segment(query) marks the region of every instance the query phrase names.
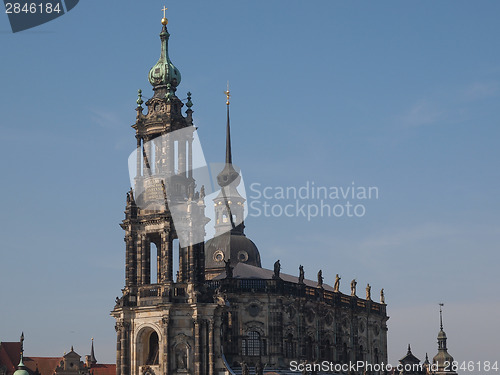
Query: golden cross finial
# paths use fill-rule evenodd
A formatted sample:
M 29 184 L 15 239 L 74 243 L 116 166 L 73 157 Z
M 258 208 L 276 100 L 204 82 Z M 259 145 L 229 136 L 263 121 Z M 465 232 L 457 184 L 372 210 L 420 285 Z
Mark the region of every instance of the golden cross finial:
M 161 21 L 162 24 L 166 26 L 168 23 L 168 19 L 166 17 L 166 13 L 165 13 L 168 8 L 164 6 L 162 10 L 163 12 L 163 17 Z
M 226 105 L 229 105 L 230 104 L 229 99 L 230 95 L 229 86 L 229 80 L 227 83 L 227 89 L 224 93 L 226 94 L 227 102 L 226 100 Z

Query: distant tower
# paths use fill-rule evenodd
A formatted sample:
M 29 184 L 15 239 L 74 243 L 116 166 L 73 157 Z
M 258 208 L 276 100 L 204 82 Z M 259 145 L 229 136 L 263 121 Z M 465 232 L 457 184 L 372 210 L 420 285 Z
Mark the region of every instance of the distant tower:
M 443 329 L 442 307 L 445 306 L 440 302 L 440 330 L 438 334 L 437 340 L 438 344 L 438 352 L 433 358 L 433 364 L 437 364 L 438 370 L 435 374 L 443 374 L 452 375 L 457 373 L 451 370 L 451 365 L 454 359 L 447 351 L 447 337 Z
M 218 174 L 217 179 L 218 185 L 222 188 L 217 197 L 213 199 L 215 214 L 215 237 L 207 241 L 205 247 L 205 264 L 206 278 L 211 279 L 223 272 L 224 268 L 225 262 L 230 260 L 233 267 L 240 262 L 259 267 L 261 267 L 260 255 L 256 245 L 244 234 L 244 206 L 245 200 L 240 194 L 237 189 L 241 179 L 240 173 L 236 171 L 232 163 L 232 155 L 230 129 L 229 100 L 230 94 L 229 87 L 225 93 L 227 98 L 226 102 L 227 110 L 226 137 L 226 146 L 225 165 L 222 171 Z
M 85 363 L 88 368 L 92 368 L 91 367 L 96 365 L 97 363 L 96 356 L 95 358 L 94 346 L 93 341 L 94 343 L 94 339 L 92 337 L 91 344 L 91 348 L 90 355 L 86 355 L 85 359 Z
M 146 101 L 147 113 L 143 114 L 142 90 L 138 93 L 136 122 L 132 127 L 136 130 L 137 152 L 136 173 L 133 190 L 128 193 L 124 219 L 120 226 L 125 230 L 126 255 L 125 287 L 111 314 L 116 320 L 117 344 L 117 375 L 142 375 L 182 373 L 194 375 L 214 374 L 216 361 L 214 348 L 220 346 L 218 335 L 214 335 L 217 323 L 214 319 L 217 307 L 211 296 L 204 292 L 204 227 L 208 220 L 204 214 L 203 187 L 197 192 L 193 172 L 193 144 L 195 127 L 193 127 L 191 94 L 187 93 L 186 116 L 181 113 L 183 104 L 176 94 L 177 88 L 181 81 L 181 74 L 169 58 L 167 20 L 164 15 L 160 34 L 161 52 L 158 62 L 150 69 L 148 77 L 154 92 L 153 97 Z M 192 228 L 199 228 L 202 241 L 193 241 L 182 245 L 181 236 L 190 238 Z M 178 260 L 178 276 L 174 279 L 173 264 Z M 182 220 L 174 219 L 174 212 L 182 213 Z M 174 259 L 174 251 L 178 251 L 178 259 Z

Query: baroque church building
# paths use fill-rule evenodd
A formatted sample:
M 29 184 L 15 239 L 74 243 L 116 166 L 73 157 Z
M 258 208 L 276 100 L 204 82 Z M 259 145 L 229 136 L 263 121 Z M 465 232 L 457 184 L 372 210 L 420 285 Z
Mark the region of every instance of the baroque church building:
M 211 202 L 207 201 L 205 188 L 196 182 L 196 158 L 192 152 L 196 150 L 195 127 L 193 123 L 191 93 L 184 104 L 176 94 L 181 81 L 181 74 L 169 58 L 167 20 L 163 18 L 160 36 L 161 46 L 160 58 L 148 73 L 154 94 L 145 104 L 139 91 L 136 121 L 133 126 L 137 147 L 133 188 L 127 194 L 125 217 L 121 225 L 125 232 L 125 285 L 111 314 L 116 320 L 116 375 L 170 374 L 212 375 L 237 371 L 248 373 L 248 367 L 255 366 L 257 372 L 289 368 L 289 361 L 346 363 L 359 360 L 375 363 L 387 363 L 387 315 L 382 290 L 380 303 L 372 301 L 370 286 L 366 287 L 366 298 L 358 298 L 356 290 L 356 280 L 351 281 L 351 294 L 341 294 L 338 274 L 333 287 L 324 283 L 321 271 L 315 281 L 306 279 L 301 265 L 297 276 L 282 274 L 278 260 L 272 269 L 262 268 L 258 247 L 245 235 L 244 216 L 245 200 L 238 191 L 241 176 L 232 163 L 229 116 L 229 89 L 227 95 L 226 153 L 225 166 L 216 178 L 221 191 Z M 215 217 L 211 222 L 205 215 L 206 204 L 214 204 Z M 215 237 L 204 242 L 205 232 L 209 225 L 215 227 Z M 174 267 L 179 270 L 174 276 Z

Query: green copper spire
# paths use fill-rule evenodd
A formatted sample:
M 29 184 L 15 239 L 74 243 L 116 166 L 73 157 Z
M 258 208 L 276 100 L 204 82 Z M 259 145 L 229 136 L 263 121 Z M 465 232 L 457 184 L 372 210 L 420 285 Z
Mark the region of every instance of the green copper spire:
M 14 375 L 29 375 L 29 373 L 26 369 L 26 367 L 23 362 L 24 354 L 24 348 L 23 344 L 24 340 L 24 333 L 22 333 L 20 340 L 20 344 L 21 348 L 20 353 L 20 361 L 17 367 L 17 369 L 14 373 Z
M 163 17 L 162 22 L 163 26 L 160 34 L 161 46 L 161 54 L 157 63 L 153 66 L 149 72 L 149 81 L 153 87 L 171 84 L 172 89 L 175 93 L 175 88 L 181 83 L 181 75 L 177 68 L 173 64 L 168 55 L 168 41 L 170 35 L 167 30 L 167 26 L 168 20 Z

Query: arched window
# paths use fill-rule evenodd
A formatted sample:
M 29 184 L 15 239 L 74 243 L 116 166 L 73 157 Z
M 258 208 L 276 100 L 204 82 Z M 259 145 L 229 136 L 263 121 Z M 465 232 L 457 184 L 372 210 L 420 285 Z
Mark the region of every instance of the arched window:
M 246 338 L 242 340 L 242 354 L 249 356 L 260 356 L 262 351 L 262 345 L 260 335 L 257 331 L 248 331 Z
M 150 334 L 149 339 L 149 349 L 147 358 L 146 363 L 146 365 L 158 365 L 159 361 L 158 355 L 159 347 L 158 337 L 157 333 L 154 331 Z

